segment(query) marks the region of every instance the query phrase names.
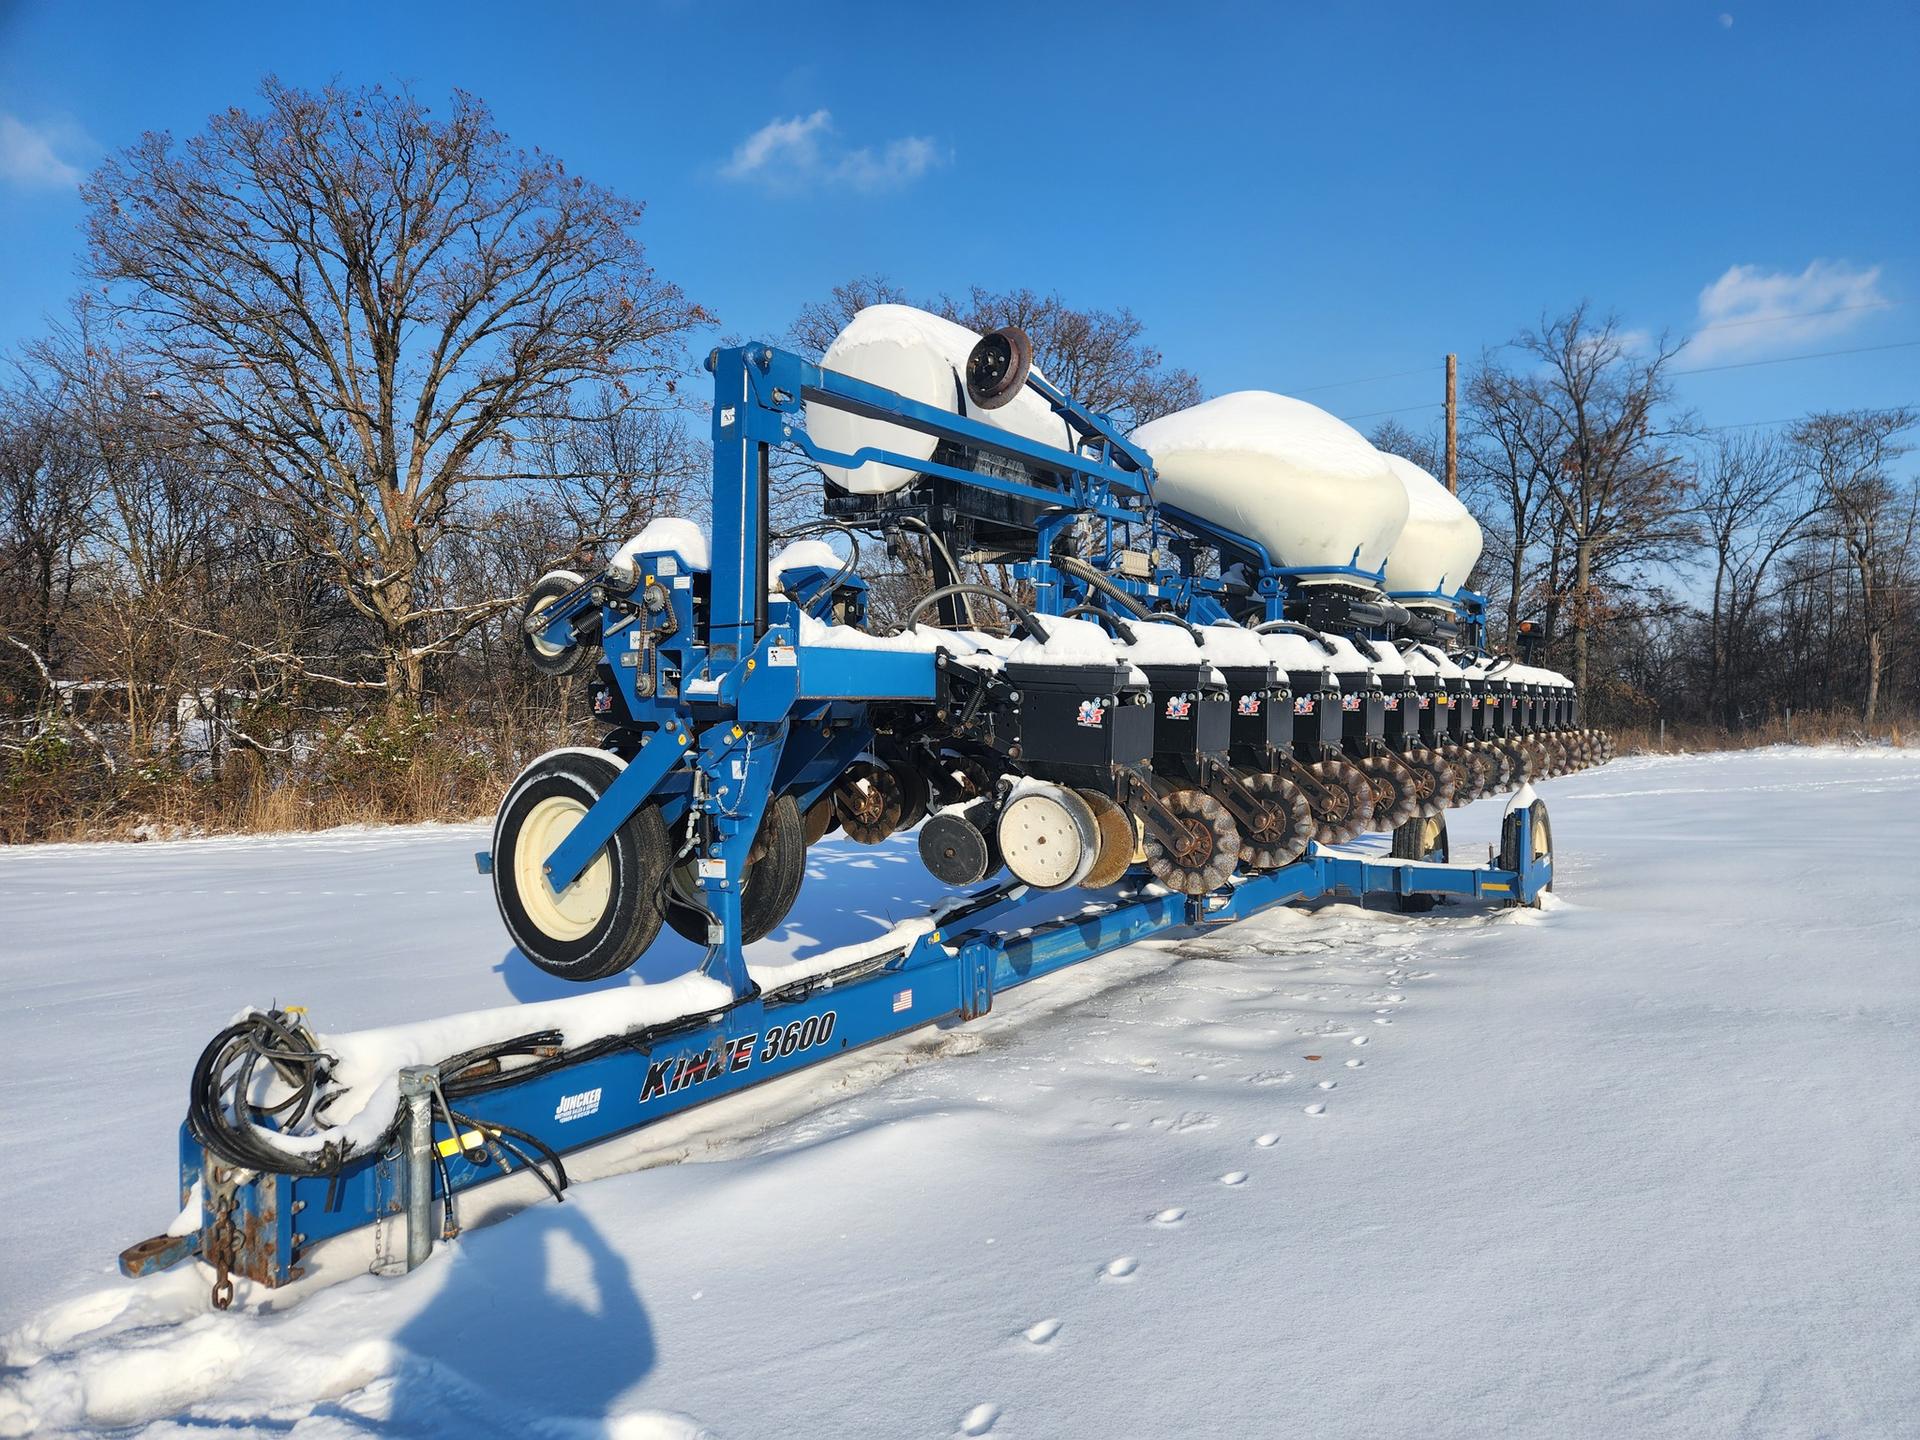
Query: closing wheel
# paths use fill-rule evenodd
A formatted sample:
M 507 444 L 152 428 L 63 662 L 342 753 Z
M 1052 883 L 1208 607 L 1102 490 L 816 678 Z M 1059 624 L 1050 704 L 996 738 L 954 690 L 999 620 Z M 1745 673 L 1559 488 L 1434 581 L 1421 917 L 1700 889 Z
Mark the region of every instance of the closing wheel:
M 1517 788 L 1535 778 L 1531 766 L 1531 760 L 1521 739 L 1517 737 L 1504 737 L 1495 742 L 1506 759 L 1511 788 Z
M 1519 872 L 1523 867 L 1520 832 L 1522 812 L 1530 812 L 1532 821 L 1529 848 L 1532 862 L 1551 858 L 1552 852 L 1551 826 L 1544 800 L 1536 800 L 1529 805 L 1511 810 L 1504 816 L 1498 862 L 1501 869 Z M 1533 908 L 1541 908 L 1538 896 L 1530 903 Z M 1549 879 L 1543 889 L 1551 892 L 1553 882 Z
M 522 623 L 520 633 L 523 652 L 538 669 L 549 675 L 562 676 L 572 673 L 596 653 L 593 646 L 577 634 L 572 643 L 554 644 L 527 630 L 526 624 L 551 610 L 557 600 L 585 583 L 583 577 L 572 571 L 556 570 L 543 575 L 534 585 L 521 612 Z M 595 611 L 593 629 L 597 630 L 598 615 Z
M 1445 815 L 1416 816 L 1394 831 L 1391 854 L 1394 859 L 1447 863 L 1450 859 L 1450 847 Z M 1417 892 L 1397 897 L 1397 908 L 1403 913 L 1426 913 L 1439 903 L 1441 897 L 1431 893 Z
M 1323 844 L 1341 843 L 1363 833 L 1371 823 L 1377 798 L 1370 781 L 1347 760 L 1338 758 L 1318 761 L 1308 767 L 1308 771 L 1323 788 L 1323 794 L 1310 800 L 1316 826 L 1313 839 Z
M 993 410 L 1008 404 L 1023 388 L 1032 364 L 1032 346 L 1029 337 L 1020 327 L 1008 325 L 987 333 L 971 349 L 965 366 L 965 385 L 968 398 L 980 410 Z
M 671 856 L 666 828 L 656 807 L 644 806 L 622 822 L 604 848 L 566 889 L 555 894 L 544 873 L 547 859 L 618 776 L 624 763 L 605 752 L 569 749 L 541 756 L 516 778 L 497 814 L 493 837 L 493 877 L 496 900 L 507 931 L 522 953 L 540 968 L 563 979 L 582 982 L 604 979 L 626 968 L 646 950 L 658 933 L 661 917 L 660 897 Z
M 1240 776 L 1242 783 L 1260 799 L 1267 813 L 1261 822 L 1241 831 L 1240 860 L 1249 870 L 1262 871 L 1278 869 L 1300 858 L 1315 835 L 1316 823 L 1313 809 L 1304 790 L 1286 775 L 1262 772 Z
M 1467 761 L 1465 748 L 1457 741 L 1445 740 L 1437 748 L 1441 760 L 1452 773 L 1454 784 L 1453 797 L 1449 803 L 1453 806 L 1463 806 L 1478 798 L 1472 789 L 1472 772 Z
M 1406 752 L 1403 758 L 1414 772 L 1414 781 L 1417 798 L 1417 814 L 1429 818 L 1442 814 L 1454 801 L 1457 780 L 1452 767 L 1431 748 L 1423 747 Z
M 1093 811 L 1077 793 L 1060 787 L 1043 786 L 1020 793 L 1002 809 L 996 829 L 1000 852 L 1007 869 L 1022 881 L 1039 889 L 1058 889 L 1080 883 L 1096 859 L 1100 844 L 1100 830 Z
M 1364 757 L 1356 763 L 1373 787 L 1376 800 L 1374 819 L 1375 829 L 1396 830 L 1416 815 L 1419 803 L 1413 780 L 1406 768 L 1394 758 L 1377 754 Z
M 883 765 L 863 760 L 848 767 L 833 791 L 836 818 L 850 838 L 861 844 L 875 845 L 883 842 L 900 827 L 908 806 L 908 799 L 897 773 Z
M 1086 888 L 1105 888 L 1117 883 L 1125 874 L 1131 863 L 1137 840 L 1133 819 L 1112 798 L 1098 791 L 1083 789 L 1076 792 L 1092 812 L 1098 832 L 1098 850 L 1081 883 Z
M 742 944 L 753 943 L 777 928 L 791 910 L 805 877 L 806 825 L 793 796 L 782 795 L 773 801 L 751 848 L 741 894 Z M 702 947 L 708 943 L 707 895 L 698 884 L 695 862 L 690 858 L 673 869 L 666 898 L 666 922 L 678 935 Z
M 1233 819 L 1221 803 L 1204 792 L 1190 788 L 1173 790 L 1161 797 L 1161 803 L 1178 819 L 1180 830 L 1178 837 L 1162 837 L 1149 826 L 1142 841 L 1149 867 L 1155 878 L 1172 890 L 1189 895 L 1201 895 L 1224 886 L 1232 874 L 1239 855 L 1240 838 Z
M 1484 793 L 1489 794 L 1500 793 L 1512 788 L 1508 758 L 1493 739 L 1485 739 L 1474 742 L 1471 752 L 1478 756 L 1489 778 Z

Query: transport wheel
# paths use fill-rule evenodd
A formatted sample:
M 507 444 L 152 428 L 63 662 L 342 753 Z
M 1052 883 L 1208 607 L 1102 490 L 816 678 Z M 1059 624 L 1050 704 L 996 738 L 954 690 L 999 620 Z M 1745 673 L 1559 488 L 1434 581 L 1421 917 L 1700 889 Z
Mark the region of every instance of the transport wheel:
M 773 801 L 751 848 L 741 894 L 742 944 L 752 943 L 776 929 L 791 910 L 805 877 L 806 826 L 794 798 L 784 794 Z M 708 944 L 708 913 L 705 907 L 706 894 L 698 885 L 695 862 L 690 858 L 674 868 L 666 898 L 665 922 L 680 936 L 700 946 Z
M 1452 768 L 1431 747 L 1422 747 L 1406 752 L 1404 759 L 1414 771 L 1418 815 L 1429 818 L 1440 815 L 1454 803 L 1457 780 Z
M 1133 821 L 1126 811 L 1107 795 L 1095 790 L 1081 789 L 1076 792 L 1092 812 L 1098 832 L 1098 847 L 1094 860 L 1080 883 L 1085 887 L 1096 889 L 1109 887 L 1121 879 L 1131 865 L 1137 839 Z
M 850 838 L 861 844 L 876 845 L 883 842 L 900 827 L 909 802 L 895 771 L 881 764 L 866 760 L 856 762 L 845 771 L 832 793 L 836 817 Z
M 564 676 L 575 671 L 595 654 L 593 646 L 580 640 L 564 645 L 554 645 L 528 632 L 523 623 L 549 611 L 558 599 L 584 583 L 583 577 L 572 571 L 556 570 L 543 575 L 534 585 L 522 610 L 521 642 L 523 651 L 536 668 L 549 675 Z
M 1093 811 L 1077 793 L 1057 786 L 1041 786 L 1017 795 L 1002 809 L 995 833 L 1005 865 L 1017 878 L 1039 889 L 1058 889 L 1080 883 L 1097 856 L 1101 833 Z
M 1498 863 L 1500 868 L 1518 872 L 1522 867 L 1520 840 L 1520 811 L 1515 810 L 1504 817 Z M 1532 814 L 1531 841 L 1532 860 L 1547 858 L 1552 854 L 1551 826 L 1544 801 L 1537 800 L 1526 808 Z M 1538 897 L 1531 903 L 1533 908 L 1541 908 Z M 1550 879 L 1544 890 L 1550 892 L 1553 884 Z
M 603 850 L 567 889 L 554 895 L 544 873 L 545 860 L 617 778 L 624 763 L 605 752 L 571 749 L 540 756 L 515 780 L 497 814 L 493 837 L 493 880 L 497 904 L 510 937 L 528 959 L 547 972 L 570 981 L 600 980 L 624 970 L 650 946 L 661 924 L 660 897 L 671 856 L 666 828 L 656 807 L 644 805 L 620 824 Z
M 1261 772 L 1241 776 L 1242 783 L 1263 801 L 1268 818 L 1258 825 L 1241 831 L 1240 860 L 1247 869 L 1258 872 L 1278 869 L 1301 857 L 1316 832 L 1316 820 L 1305 791 L 1291 779 L 1278 773 Z
M 1375 793 L 1374 827 L 1394 831 L 1414 817 L 1418 809 L 1418 799 L 1412 779 L 1399 763 L 1385 755 L 1370 755 L 1357 762 L 1357 766 L 1367 777 Z
M 1216 799 L 1199 790 L 1186 788 L 1169 791 L 1161 801 L 1181 821 L 1182 834 L 1171 846 L 1149 826 L 1143 840 L 1149 866 L 1156 879 L 1173 891 L 1189 895 L 1201 895 L 1224 886 L 1232 874 L 1240 852 L 1240 836 L 1230 815 Z
M 985 334 L 970 351 L 965 369 L 965 386 L 969 400 L 980 410 L 993 410 L 1008 404 L 1023 388 L 1032 364 L 1032 346 L 1029 337 L 1020 327 L 1009 325 Z
M 1445 815 L 1415 817 L 1394 831 L 1391 855 L 1397 859 L 1444 863 L 1450 861 L 1450 848 Z M 1414 893 L 1397 897 L 1397 908 L 1403 913 L 1424 913 L 1432 910 L 1442 897 L 1429 893 Z

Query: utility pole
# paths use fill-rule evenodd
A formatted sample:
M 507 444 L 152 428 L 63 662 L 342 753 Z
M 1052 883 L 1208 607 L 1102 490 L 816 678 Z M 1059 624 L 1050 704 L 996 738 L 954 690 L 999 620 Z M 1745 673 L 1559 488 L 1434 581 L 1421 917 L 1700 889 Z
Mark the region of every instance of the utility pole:
M 1445 484 L 1450 494 L 1457 494 L 1458 487 L 1457 464 L 1457 354 L 1449 353 L 1446 357 L 1445 374 Z

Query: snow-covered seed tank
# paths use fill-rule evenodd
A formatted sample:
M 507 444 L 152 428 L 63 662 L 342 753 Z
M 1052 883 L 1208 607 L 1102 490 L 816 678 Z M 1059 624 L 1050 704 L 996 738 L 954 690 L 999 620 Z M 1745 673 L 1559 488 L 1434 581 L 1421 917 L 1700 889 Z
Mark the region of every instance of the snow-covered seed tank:
M 1131 437 L 1154 457 L 1156 503 L 1184 511 L 1262 546 L 1273 565 L 1309 572 L 1351 568 L 1378 573 L 1408 518 L 1407 494 L 1382 457 L 1353 427 L 1308 402 L 1267 391 L 1241 391 L 1223 395 L 1141 425 Z M 1299 577 L 1303 584 L 1333 578 L 1307 573 Z

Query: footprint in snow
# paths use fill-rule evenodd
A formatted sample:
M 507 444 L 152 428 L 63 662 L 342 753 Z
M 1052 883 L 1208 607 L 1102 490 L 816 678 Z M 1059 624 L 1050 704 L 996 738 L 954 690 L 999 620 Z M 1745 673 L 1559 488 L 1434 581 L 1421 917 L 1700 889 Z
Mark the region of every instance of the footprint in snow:
M 1337 1087 L 1337 1081 L 1331 1080 L 1324 1080 L 1318 1083 L 1317 1088 L 1324 1090 L 1330 1090 Z
M 1275 1133 L 1268 1133 L 1257 1136 L 1253 1142 L 1258 1147 L 1269 1148 L 1277 1143 L 1279 1136 Z
M 1248 1177 L 1247 1171 L 1233 1171 L 1219 1176 L 1220 1183 L 1227 1186 L 1238 1186 L 1244 1183 Z
M 990 1432 L 1000 1415 L 999 1407 L 989 1403 L 982 1403 L 970 1409 L 961 1421 L 960 1433 L 966 1436 L 973 1437 L 985 1435 Z
M 1359 1035 L 1354 1037 L 1350 1040 L 1350 1044 L 1354 1046 L 1363 1046 L 1369 1043 L 1369 1037 L 1364 1035 Z
M 1139 1261 L 1133 1256 L 1121 1256 L 1107 1263 L 1102 1269 L 1101 1274 L 1102 1278 L 1125 1279 L 1133 1275 L 1137 1270 Z
M 1023 1338 L 1029 1343 L 1037 1348 L 1048 1346 L 1057 1336 L 1062 1327 L 1062 1321 L 1057 1318 L 1047 1318 L 1032 1324 L 1023 1333 Z
M 1362 1068 L 1366 1064 L 1362 1059 L 1354 1058 L 1345 1062 L 1346 1068 Z
M 1326 1107 L 1324 1103 L 1316 1103 L 1305 1107 L 1305 1113 L 1310 1116 L 1318 1116 L 1325 1113 Z
M 1158 1212 L 1150 1218 L 1152 1223 L 1165 1227 L 1177 1226 L 1183 1222 L 1186 1216 L 1186 1211 L 1179 1207 L 1169 1207 Z

